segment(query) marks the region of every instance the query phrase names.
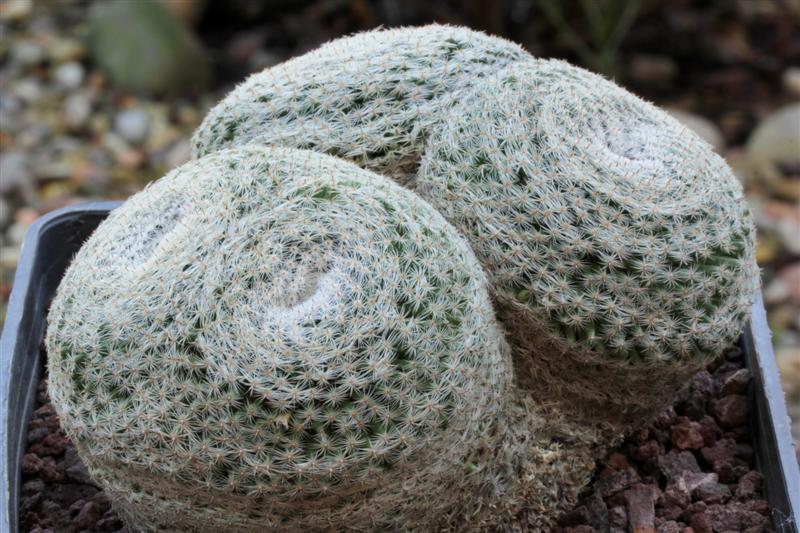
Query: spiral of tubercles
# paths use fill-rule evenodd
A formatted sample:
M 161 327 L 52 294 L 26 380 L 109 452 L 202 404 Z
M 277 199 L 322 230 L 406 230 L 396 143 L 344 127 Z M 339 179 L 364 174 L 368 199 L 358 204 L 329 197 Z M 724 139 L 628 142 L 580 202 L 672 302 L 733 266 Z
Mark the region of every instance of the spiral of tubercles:
M 53 400 L 65 428 L 95 476 L 110 492 L 133 528 L 216 526 L 246 531 L 283 524 L 384 523 L 412 524 L 438 520 L 437 513 L 473 499 L 505 466 L 492 462 L 505 437 L 500 426 L 512 390 L 509 352 L 494 319 L 484 277 L 467 243 L 424 201 L 386 179 L 334 158 L 306 151 L 250 147 L 220 152 L 180 167 L 113 212 L 84 245 L 63 280 L 50 313 L 47 339 Z M 318 504 L 302 513 L 309 500 Z
M 532 374 L 540 378 L 529 386 L 558 394 L 581 374 L 580 362 L 610 366 L 586 377 L 598 384 L 573 384 L 574 388 L 587 387 L 583 401 L 588 407 L 616 394 L 617 413 L 623 420 L 642 394 L 659 391 L 646 410 L 660 409 L 681 388 L 677 384 L 735 340 L 741 330 L 757 286 L 758 271 L 754 258 L 754 229 L 740 186 L 730 169 L 712 148 L 668 115 L 599 76 L 556 60 L 532 60 L 511 65 L 485 80 L 457 103 L 430 136 L 416 182 L 417 190 L 466 236 L 487 273 L 511 342 L 529 353 Z M 545 377 L 542 357 L 561 366 Z M 664 372 L 652 385 L 654 368 L 664 368 Z M 541 387 L 551 377 L 560 386 Z M 625 423 L 639 423 L 635 416 Z

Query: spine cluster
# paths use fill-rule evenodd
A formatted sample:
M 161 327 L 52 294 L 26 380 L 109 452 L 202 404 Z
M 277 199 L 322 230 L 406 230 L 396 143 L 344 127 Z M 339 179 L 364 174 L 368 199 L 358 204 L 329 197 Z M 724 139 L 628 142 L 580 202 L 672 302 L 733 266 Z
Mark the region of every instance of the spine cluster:
M 545 531 L 573 503 L 592 472 L 594 455 L 671 403 L 693 373 L 738 336 L 757 288 L 753 225 L 737 180 L 710 147 L 663 112 L 604 79 L 559 61 L 536 60 L 512 43 L 462 28 L 431 26 L 370 32 L 344 38 L 249 78 L 211 111 L 193 137 L 194 160 L 165 176 L 112 213 L 80 251 L 64 277 L 50 313 L 47 338 L 52 396 L 64 428 L 132 531 L 244 531 L 495 529 L 524 516 L 524 527 Z

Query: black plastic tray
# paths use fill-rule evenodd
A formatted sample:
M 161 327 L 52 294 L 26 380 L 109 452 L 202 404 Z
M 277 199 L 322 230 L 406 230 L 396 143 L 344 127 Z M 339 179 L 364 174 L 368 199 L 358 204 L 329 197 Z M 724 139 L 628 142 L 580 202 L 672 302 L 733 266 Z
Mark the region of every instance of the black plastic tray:
M 99 202 L 65 208 L 46 215 L 33 224 L 26 235 L 16 273 L 0 344 L 0 533 L 19 531 L 18 509 L 20 486 L 20 461 L 24 453 L 27 424 L 34 401 L 41 367 L 40 351 L 48 308 L 61 278 L 73 255 L 99 224 L 121 202 Z M 761 297 L 753 305 L 751 321 L 744 330 L 741 341 L 747 363 L 754 377 L 751 396 L 757 464 L 765 479 L 765 495 L 773 507 L 775 529 L 781 533 L 798 533 L 798 518 L 800 511 L 800 475 L 790 435 L 790 426 L 771 343 L 771 338 Z

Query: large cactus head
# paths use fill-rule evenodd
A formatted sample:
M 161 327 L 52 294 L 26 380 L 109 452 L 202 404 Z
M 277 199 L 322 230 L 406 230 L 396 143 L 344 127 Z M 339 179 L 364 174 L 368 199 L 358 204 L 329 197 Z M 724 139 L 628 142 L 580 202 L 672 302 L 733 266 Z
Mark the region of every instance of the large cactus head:
M 704 142 L 665 113 L 601 77 L 557 60 L 533 60 L 514 64 L 482 82 L 456 104 L 430 137 L 417 179 L 417 190 L 464 233 L 489 275 L 493 293 L 517 350 L 528 357 L 531 392 L 586 412 L 586 427 L 608 419 L 616 429 L 633 427 L 643 416 L 668 404 L 687 377 L 738 337 L 757 285 L 753 227 L 739 184 L 724 161 Z
M 503 505 L 468 505 L 505 491 L 495 486 L 515 461 L 552 482 L 549 495 L 558 494 L 564 478 L 585 474 L 530 460 L 532 418 L 524 416 L 513 438 L 506 424 L 513 374 L 505 342 L 495 323 L 484 277 L 466 241 L 427 203 L 390 181 L 343 161 L 313 152 L 252 147 L 219 152 L 178 168 L 114 211 L 82 248 L 64 277 L 50 313 L 47 340 L 52 398 L 63 425 L 96 479 L 104 486 L 131 528 L 145 530 L 209 530 L 240 531 L 376 525 L 423 525 L 496 510 Z
M 210 111 L 193 137 L 193 156 L 198 157 L 227 146 L 236 146 L 251 141 L 313 150 L 337 156 L 404 182 L 414 177 L 427 134 L 458 92 L 505 65 L 530 56 L 514 43 L 465 28 L 432 25 L 424 27 L 369 31 L 332 41 L 311 52 L 251 76 Z

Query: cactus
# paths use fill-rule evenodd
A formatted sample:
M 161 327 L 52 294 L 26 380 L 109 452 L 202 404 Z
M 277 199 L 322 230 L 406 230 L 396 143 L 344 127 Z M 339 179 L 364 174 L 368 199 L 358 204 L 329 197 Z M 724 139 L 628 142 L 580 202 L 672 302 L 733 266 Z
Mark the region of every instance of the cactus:
M 522 385 L 537 399 L 555 402 L 564 417 L 597 442 L 611 442 L 671 402 L 693 374 L 738 337 L 757 288 L 753 225 L 739 184 L 727 165 L 706 143 L 662 111 L 599 76 L 556 60 L 532 60 L 506 67 L 461 98 L 431 134 L 416 181 L 417 190 L 466 236 L 490 279 L 492 295 L 513 347 Z
M 432 25 L 424 27 L 369 31 L 333 41 L 316 50 L 251 76 L 210 111 L 193 137 L 193 157 L 199 157 L 224 147 L 244 144 L 250 141 L 312 150 L 340 157 L 405 183 L 414 176 L 428 132 L 458 92 L 505 65 L 530 56 L 514 43 L 464 28 Z
M 515 516 L 529 499 L 548 504 L 534 519 L 545 525 L 574 500 L 592 467 L 591 460 L 580 447 L 566 448 L 544 432 L 541 414 L 515 399 L 509 350 L 495 321 L 484 276 L 466 241 L 427 203 L 389 180 L 338 159 L 312 152 L 252 146 L 217 152 L 176 169 L 114 211 L 85 244 L 66 273 L 50 311 L 47 339 L 52 400 L 63 425 L 95 479 L 104 487 L 130 529 L 145 531 L 287 531 L 334 528 L 417 527 L 487 524 Z

